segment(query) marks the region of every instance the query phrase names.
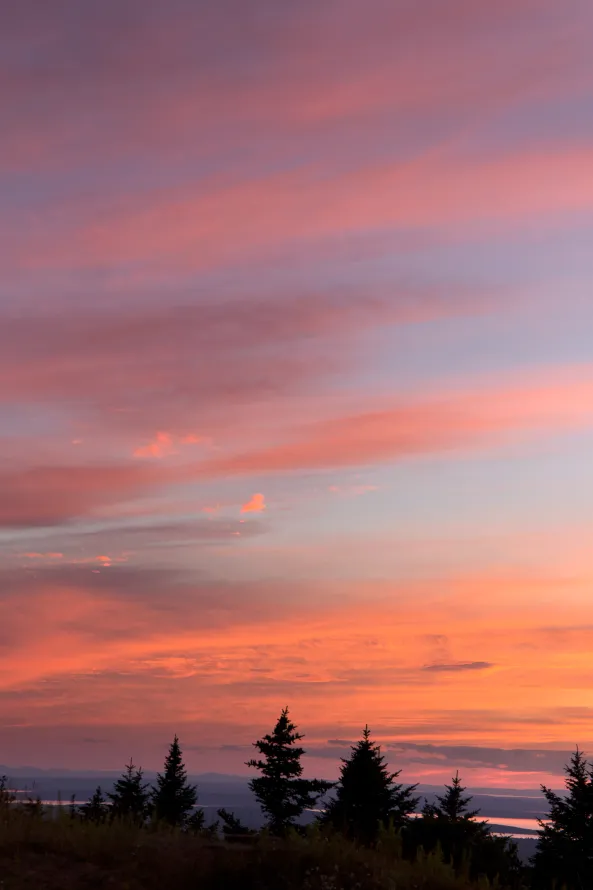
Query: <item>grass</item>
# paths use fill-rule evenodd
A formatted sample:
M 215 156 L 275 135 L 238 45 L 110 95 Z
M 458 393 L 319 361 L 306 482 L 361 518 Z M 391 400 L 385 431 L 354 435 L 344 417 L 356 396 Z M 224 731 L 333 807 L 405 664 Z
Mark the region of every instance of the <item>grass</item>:
M 5 807 L 0 813 L 0 890 L 73 890 L 77 888 L 124 890 L 483 890 L 491 886 L 485 881 L 474 883 L 457 875 L 436 856 L 424 857 L 422 861 L 411 863 L 399 859 L 396 844 L 385 843 L 382 850 L 361 850 L 339 838 L 330 838 L 314 833 L 310 837 L 276 841 L 262 836 L 255 844 L 228 844 L 223 841 L 164 829 L 152 830 L 119 824 L 99 826 L 69 819 L 67 812 L 52 820 Z

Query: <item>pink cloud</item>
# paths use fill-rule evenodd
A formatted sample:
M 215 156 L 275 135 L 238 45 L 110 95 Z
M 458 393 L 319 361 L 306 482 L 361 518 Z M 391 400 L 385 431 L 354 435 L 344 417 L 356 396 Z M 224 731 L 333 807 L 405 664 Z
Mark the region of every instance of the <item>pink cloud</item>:
M 223 473 L 256 473 L 369 465 L 421 454 L 454 452 L 503 444 L 526 435 L 547 434 L 593 426 L 593 368 L 584 367 L 574 371 L 568 369 L 550 376 L 500 387 L 493 384 L 468 392 L 439 393 L 432 397 L 410 398 L 385 404 L 381 409 L 322 421 L 303 427 L 301 437 L 259 450 L 215 458 L 202 464 L 201 473 L 214 476 Z
M 258 513 L 266 510 L 264 495 L 260 493 L 255 493 L 249 501 L 242 506 L 241 513 Z
M 593 378 L 591 369 L 586 366 L 576 370 L 568 369 L 496 385 L 492 380 L 470 390 L 435 391 L 434 395 L 376 401 L 372 411 L 350 414 L 287 429 L 285 416 L 277 418 L 278 443 L 239 453 L 220 447 L 218 455 L 198 462 L 192 460 L 169 468 L 159 463 L 37 467 L 0 473 L 0 524 L 7 526 L 52 525 L 73 517 L 114 509 L 117 505 L 164 486 L 233 474 L 251 474 L 363 466 L 431 453 L 445 454 L 491 447 L 531 437 L 590 427 L 593 423 Z M 266 506 L 260 494 L 242 508 L 244 512 L 259 512 Z M 355 484 L 350 494 L 362 494 L 369 488 Z
M 0 473 L 0 526 L 9 527 L 41 526 L 58 524 L 72 517 L 91 514 L 95 509 L 135 496 L 147 488 L 166 482 L 167 477 L 157 471 L 133 465 L 90 465 L 86 466 L 41 466 L 11 471 L 6 469 Z
M 174 455 L 178 453 L 175 449 L 171 435 L 166 432 L 158 432 L 153 441 L 144 446 L 134 449 L 133 456 L 140 458 L 149 457 L 162 458 L 167 456 Z
M 2 98 L 19 125 L 10 128 L 0 148 L 0 159 L 11 169 L 70 166 L 84 152 L 85 158 L 122 159 L 142 157 L 147 146 L 169 161 L 188 155 L 207 156 L 232 127 L 236 139 L 247 138 L 256 129 L 263 143 L 282 136 L 287 143 L 321 128 L 350 124 L 353 136 L 372 117 L 437 113 L 478 115 L 542 96 L 573 95 L 589 83 L 586 28 L 576 29 L 571 14 L 558 21 L 549 2 L 540 3 L 535 27 L 532 3 L 524 0 L 487 7 L 458 0 L 444 10 L 432 3 L 429 10 L 393 9 L 382 3 L 371 4 L 373 15 L 363 16 L 354 4 L 344 8 L 338 20 L 319 10 L 294 8 L 264 25 L 241 20 L 241 32 L 229 28 L 228 18 L 213 10 L 192 15 L 177 3 L 170 4 L 166 21 L 156 11 L 135 17 L 136 41 L 117 29 L 118 19 L 105 3 L 105 31 L 94 34 L 92 67 L 78 66 L 79 90 L 70 90 L 70 67 L 48 64 L 43 85 L 47 102 L 35 116 L 22 114 L 39 88 L 38 73 L 19 66 L 11 75 L 11 87 Z M 225 66 L 212 64 L 207 34 L 225 32 L 224 49 L 237 65 L 247 64 L 248 78 L 222 76 Z M 54 26 L 35 16 L 13 41 L 17 48 L 27 34 L 27 46 L 41 43 Z M 96 114 L 74 141 L 69 123 L 83 112 L 89 91 L 93 96 Z M 63 45 L 56 36 L 48 51 L 67 59 L 66 28 Z M 330 41 L 336 58 L 348 58 L 349 66 L 335 67 L 328 58 L 327 47 Z M 251 45 L 259 58 L 255 69 L 249 63 Z M 82 29 L 76 36 L 82 47 L 88 38 Z M 504 42 L 504 66 L 501 61 L 499 40 Z M 105 132 L 116 133 L 118 138 L 105 139 Z M 158 77 L 156 72 L 167 70 L 167 78 Z
M 81 268 L 142 262 L 161 268 L 193 270 L 211 268 L 248 255 L 266 255 L 287 244 L 381 230 L 442 228 L 475 235 L 479 226 L 484 234 L 494 227 L 524 225 L 526 221 L 540 222 L 544 218 L 593 209 L 593 186 L 589 173 L 593 159 L 593 146 L 583 145 L 524 150 L 506 156 L 471 159 L 453 156 L 444 150 L 421 155 L 409 161 L 365 164 L 357 169 L 320 178 L 314 167 L 267 175 L 237 183 L 213 182 L 196 190 L 126 196 L 102 208 L 89 208 L 88 219 L 80 219 L 62 231 L 48 230 L 47 224 L 29 232 L 25 242 L 13 245 L 12 258 L 19 259 L 23 268 Z M 78 217 L 74 207 L 67 216 Z M 261 208 L 254 221 L 253 208 Z
M 208 441 L 205 437 L 200 436 L 193 434 L 189 434 L 182 436 L 179 440 L 181 444 L 199 444 Z
M 0 398 L 12 402 L 84 403 L 83 421 L 101 419 L 100 430 L 112 431 L 114 427 L 129 428 L 150 439 L 135 446 L 140 456 L 156 456 L 179 447 L 208 442 L 199 432 L 184 430 L 189 412 L 198 410 L 208 425 L 229 423 L 228 405 L 251 404 L 271 395 L 296 391 L 316 383 L 331 370 L 353 361 L 353 348 L 339 348 L 384 321 L 407 322 L 468 310 L 467 298 L 449 299 L 430 290 L 425 293 L 405 293 L 380 298 L 350 293 L 341 298 L 333 293 L 229 302 L 218 305 L 197 305 L 146 310 L 138 313 L 22 318 L 5 318 L 0 326 Z M 155 439 L 155 417 L 161 437 Z M 274 379 L 273 394 L 269 383 L 271 373 Z

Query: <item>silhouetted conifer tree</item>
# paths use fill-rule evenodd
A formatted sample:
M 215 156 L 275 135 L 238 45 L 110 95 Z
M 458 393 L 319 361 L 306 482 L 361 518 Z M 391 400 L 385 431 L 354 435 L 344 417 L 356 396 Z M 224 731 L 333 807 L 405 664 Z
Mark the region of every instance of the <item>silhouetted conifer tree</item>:
M 94 793 L 84 805 L 80 809 L 80 816 L 85 821 L 97 824 L 102 824 L 107 820 L 109 813 L 109 808 L 104 796 L 100 784 L 96 789 Z
M 9 805 L 15 802 L 16 798 L 15 794 L 7 787 L 8 783 L 8 778 L 3 774 L 0 778 L 0 807 Z
M 445 785 L 445 795 L 437 795 L 435 804 L 426 803 L 422 811 L 422 818 L 410 821 L 404 832 L 404 853 L 412 859 L 421 847 L 427 854 L 439 848 L 445 860 L 451 863 L 455 869 L 468 870 L 473 879 L 482 874 L 493 880 L 498 879 L 510 888 L 521 886 L 522 869 L 515 845 L 510 839 L 492 835 L 488 823 L 475 820 L 480 811 L 467 808 L 473 797 L 467 795 L 457 772 L 450 785 Z
M 205 825 L 205 815 L 203 809 L 197 808 L 187 819 L 184 827 L 193 832 L 198 833 L 204 831 Z
M 113 792 L 108 792 L 107 796 L 111 802 L 111 816 L 115 819 L 125 819 L 141 824 L 145 822 L 149 811 L 149 797 L 148 784 L 143 782 L 143 772 L 141 768 L 136 768 L 131 759 L 123 774 L 115 783 Z
M 405 786 L 395 782 L 402 770 L 390 774 L 378 745 L 370 739 L 370 731 L 367 725 L 363 732 L 363 738 L 352 748 L 349 759 L 343 759 L 335 797 L 328 805 L 320 821 L 330 825 L 350 838 L 366 844 L 376 842 L 381 824 L 386 827 L 390 822 L 396 829 L 406 823 L 409 815 L 415 811 L 420 798 L 413 796 L 417 785 Z
M 235 837 L 251 835 L 255 834 L 255 832 L 242 823 L 233 813 L 229 812 L 223 808 L 217 809 L 217 814 L 222 822 L 222 829 L 224 837 Z
M 540 820 L 540 832 L 534 861 L 534 887 L 539 888 L 564 887 L 568 890 L 590 890 L 593 886 L 593 763 L 589 764 L 578 747 L 565 769 L 567 795 L 562 797 L 542 784 L 542 791 L 550 807 L 546 820 Z
M 267 827 L 272 834 L 281 835 L 291 828 L 296 828 L 296 822 L 305 809 L 314 807 L 318 799 L 332 787 L 332 783 L 315 779 L 310 780 L 301 778 L 303 770 L 301 759 L 305 751 L 296 744 L 303 738 L 289 718 L 288 708 L 284 708 L 273 731 L 254 743 L 263 759 L 250 759 L 246 765 L 258 769 L 262 775 L 252 780 L 249 785 L 267 818 Z
M 462 785 L 457 771 L 451 785 L 445 785 L 446 792 L 445 795 L 436 795 L 437 804 L 426 804 L 423 810 L 423 814 L 432 816 L 452 822 L 471 820 L 475 818 L 479 814 L 479 810 L 468 811 L 468 805 L 472 799 L 471 795 L 464 796 L 466 789 Z
M 158 774 L 156 787 L 152 793 L 153 815 L 158 821 L 162 821 L 174 826 L 182 826 L 186 825 L 196 805 L 198 797 L 196 786 L 189 783 L 177 735 L 175 735 L 164 764 L 164 770 L 162 774 Z M 200 827 L 203 823 L 203 815 Z
M 28 817 L 40 819 L 44 816 L 45 811 L 40 797 L 38 794 L 37 797 L 28 796 L 22 806 L 22 810 Z

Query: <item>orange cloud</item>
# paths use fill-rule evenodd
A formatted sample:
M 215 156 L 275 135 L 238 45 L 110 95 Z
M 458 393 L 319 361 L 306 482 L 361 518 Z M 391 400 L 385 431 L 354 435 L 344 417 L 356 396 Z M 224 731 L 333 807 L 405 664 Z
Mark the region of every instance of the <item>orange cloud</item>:
M 187 434 L 189 435 L 182 436 L 179 440 L 181 444 L 199 444 L 207 441 L 205 437 L 198 436 L 194 434 Z
M 134 450 L 133 456 L 139 458 L 151 457 L 158 458 L 162 458 L 178 454 L 177 445 L 184 445 L 197 444 L 205 442 L 206 438 L 193 434 L 189 434 L 177 437 L 166 431 L 158 431 L 154 440 L 146 445 L 138 448 Z
M 63 553 L 55 552 L 42 553 L 34 552 L 22 553 L 21 555 L 23 558 L 34 559 L 50 560 L 63 559 Z
M 255 493 L 249 501 L 242 506 L 241 513 L 256 513 L 263 512 L 266 508 L 264 495 L 260 493 Z
M 27 610 L 15 609 L 15 602 L 0 602 L 0 619 L 14 640 L 0 667 L 0 692 L 22 690 L 8 699 L 6 718 L 37 726 L 83 724 L 146 727 L 154 723 L 154 708 L 158 704 L 160 724 L 228 724 L 230 713 L 238 723 L 267 725 L 274 715 L 279 693 L 288 698 L 310 740 L 343 726 L 346 713 L 349 727 L 367 720 L 384 741 L 516 746 L 564 744 L 589 740 L 593 715 L 584 697 L 590 685 L 593 615 L 589 591 L 592 579 L 586 566 L 570 567 L 579 574 L 582 628 L 569 623 L 574 617 L 575 591 L 567 598 L 563 578 L 502 572 L 435 579 L 403 585 L 367 581 L 289 588 L 279 597 L 277 584 L 260 599 L 243 586 L 230 601 L 224 592 L 189 586 L 185 594 L 174 584 L 178 609 L 162 608 L 172 594 L 165 590 L 153 601 L 141 578 L 127 595 L 125 572 L 84 585 L 81 578 L 30 587 Z M 210 623 L 222 611 L 229 610 L 230 621 Z M 30 612 L 37 616 L 37 634 L 30 635 Z M 546 688 L 545 698 L 534 698 L 533 688 Z M 176 682 L 181 675 L 188 681 L 181 689 Z

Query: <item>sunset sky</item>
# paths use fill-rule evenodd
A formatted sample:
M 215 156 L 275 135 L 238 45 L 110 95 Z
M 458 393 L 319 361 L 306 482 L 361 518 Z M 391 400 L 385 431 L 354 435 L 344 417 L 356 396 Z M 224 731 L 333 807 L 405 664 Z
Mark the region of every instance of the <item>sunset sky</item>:
M 150 770 L 158 766 L 174 732 L 179 733 L 190 770 L 244 773 L 251 742 L 269 729 L 285 703 L 306 736 L 310 769 L 332 777 L 338 757 L 367 722 L 402 777 L 440 783 L 458 767 L 468 783 L 532 788 L 561 772 L 564 753 L 578 744 L 593 754 L 593 4 L 588 0 L 202 0 L 19 0 L 0 9 L 0 764 L 119 769 L 130 756 Z

